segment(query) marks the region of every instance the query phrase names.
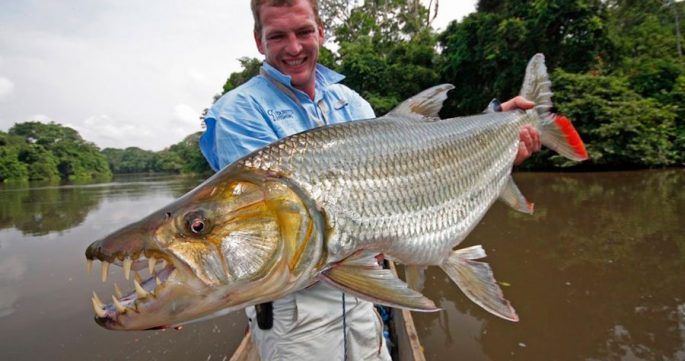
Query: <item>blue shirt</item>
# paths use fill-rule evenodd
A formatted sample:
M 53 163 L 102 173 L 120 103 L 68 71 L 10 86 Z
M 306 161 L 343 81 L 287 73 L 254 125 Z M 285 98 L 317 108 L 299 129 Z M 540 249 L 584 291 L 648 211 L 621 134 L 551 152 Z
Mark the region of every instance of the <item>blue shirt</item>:
M 321 65 L 317 65 L 315 72 L 315 100 L 310 99 L 308 95 L 292 86 L 290 76 L 283 74 L 265 62 L 262 67 L 262 74 L 254 77 L 247 82 L 222 96 L 209 110 L 205 117 L 206 130 L 199 142 L 201 150 L 211 167 L 216 171 L 240 158 L 281 138 L 319 126 L 376 117 L 369 103 L 354 91 L 339 83 L 345 77 Z M 284 92 L 282 86 L 290 90 Z

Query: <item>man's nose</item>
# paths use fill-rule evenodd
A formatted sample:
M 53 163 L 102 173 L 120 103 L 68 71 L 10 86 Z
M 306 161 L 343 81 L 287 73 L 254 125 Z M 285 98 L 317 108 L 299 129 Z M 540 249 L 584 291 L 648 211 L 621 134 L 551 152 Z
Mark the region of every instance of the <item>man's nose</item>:
M 303 48 L 301 43 L 296 34 L 290 34 L 287 39 L 287 41 L 286 50 L 288 54 L 295 55 L 299 53 L 302 49 Z

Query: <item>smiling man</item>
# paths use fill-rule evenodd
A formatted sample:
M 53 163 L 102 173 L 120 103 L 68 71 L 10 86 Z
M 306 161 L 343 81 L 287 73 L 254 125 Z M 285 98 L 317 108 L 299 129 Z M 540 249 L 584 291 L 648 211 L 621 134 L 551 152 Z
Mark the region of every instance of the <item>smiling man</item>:
M 283 74 L 290 76 L 290 82 L 293 87 L 302 91 L 314 100 L 315 94 L 315 76 L 319 50 L 324 41 L 324 30 L 320 19 L 307 2 L 294 2 L 287 11 L 283 11 L 283 6 L 276 6 L 277 1 L 270 5 L 253 7 L 256 16 L 266 21 L 256 21 L 254 36 L 258 49 L 265 57 L 265 62 L 273 66 Z
M 317 63 L 320 49 L 324 41 L 324 27 L 318 13 L 317 0 L 252 0 L 251 5 L 255 23 L 254 38 L 259 51 L 264 55 L 264 62 L 259 75 L 226 94 L 213 105 L 205 117 L 206 131 L 200 142 L 201 150 L 214 170 L 218 170 L 251 152 L 287 136 L 319 126 L 375 117 L 372 107 L 354 91 L 339 83 L 343 76 Z M 262 360 L 391 360 L 383 336 L 382 323 L 372 304 L 319 282 L 305 289 L 270 303 L 246 309 L 254 339 Z M 525 128 L 521 133 L 521 145 L 517 159 L 518 163 L 540 148 L 539 138 L 536 132 Z M 533 107 L 533 103 L 518 97 L 502 104 L 502 110 Z
M 319 126 L 375 117 L 372 107 L 355 92 L 339 83 L 343 76 L 317 63 L 320 49 L 324 41 L 324 28 L 318 13 L 318 3 L 314 0 L 252 0 L 252 9 L 255 22 L 254 37 L 258 49 L 264 56 L 264 62 L 259 75 L 225 95 L 214 104 L 205 117 L 207 129 L 200 142 L 203 153 L 213 168 L 218 170 L 253 151 L 284 137 Z M 262 360 L 391 360 L 383 336 L 382 322 L 371 303 L 343 293 L 322 283 L 317 283 L 308 288 L 268 304 L 246 309 L 254 339 Z

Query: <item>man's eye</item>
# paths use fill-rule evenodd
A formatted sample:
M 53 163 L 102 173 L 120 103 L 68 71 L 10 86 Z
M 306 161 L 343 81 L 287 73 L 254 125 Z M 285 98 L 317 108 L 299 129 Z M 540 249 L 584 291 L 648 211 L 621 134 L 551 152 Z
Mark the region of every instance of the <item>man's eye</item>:
M 285 36 L 282 34 L 273 34 L 275 35 L 271 35 L 267 36 L 267 40 L 279 40 L 283 38 Z
M 314 30 L 308 29 L 310 30 L 306 30 L 300 31 L 296 34 L 301 37 L 305 37 L 310 35 L 314 33 Z

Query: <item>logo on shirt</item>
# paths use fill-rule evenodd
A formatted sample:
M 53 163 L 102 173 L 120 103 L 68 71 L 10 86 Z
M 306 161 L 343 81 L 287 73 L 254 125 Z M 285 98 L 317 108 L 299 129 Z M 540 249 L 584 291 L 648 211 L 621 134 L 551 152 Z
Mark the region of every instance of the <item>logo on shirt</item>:
M 284 109 L 286 110 L 268 110 L 267 113 L 272 119 L 274 121 L 280 121 L 294 118 L 295 114 L 294 115 L 294 110 L 288 109 Z

